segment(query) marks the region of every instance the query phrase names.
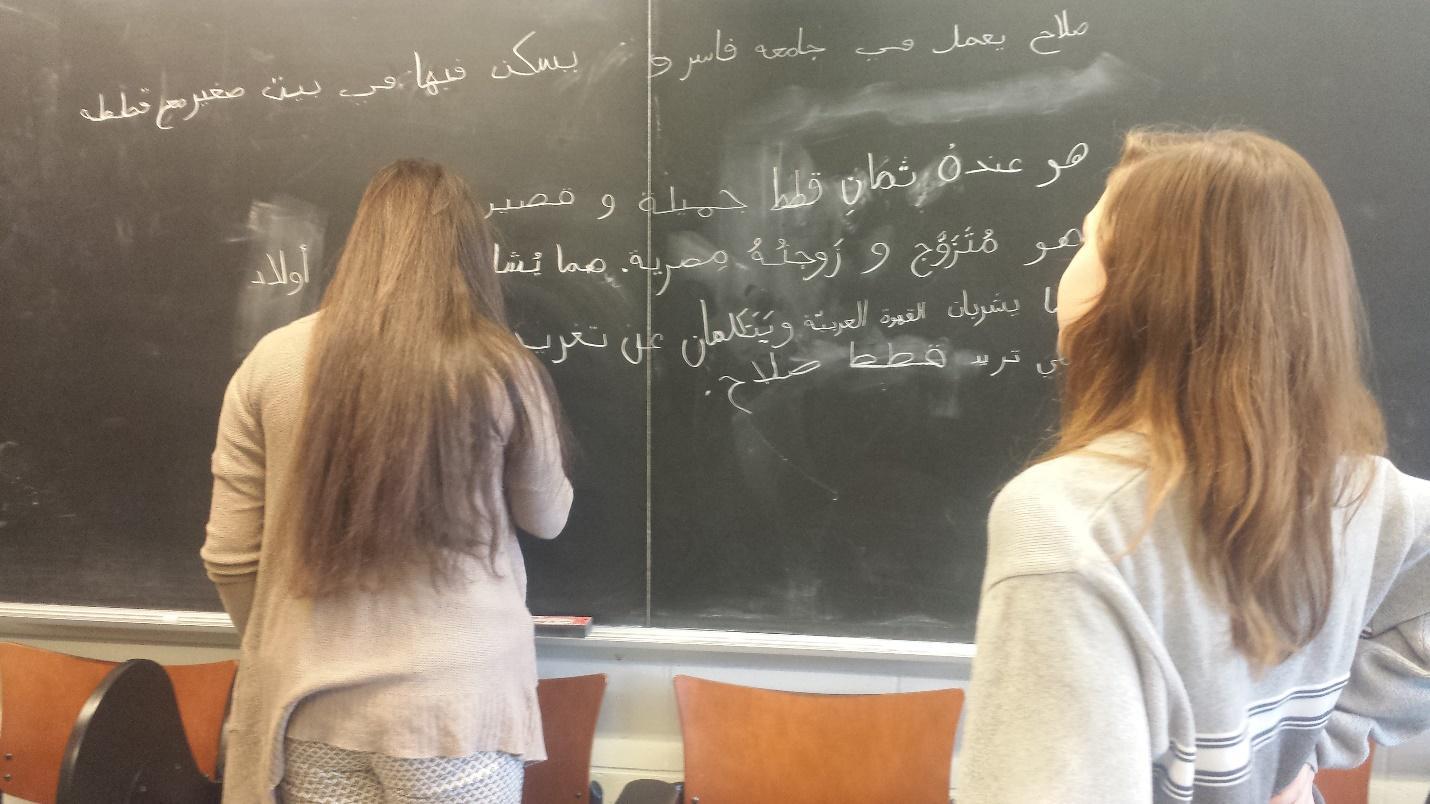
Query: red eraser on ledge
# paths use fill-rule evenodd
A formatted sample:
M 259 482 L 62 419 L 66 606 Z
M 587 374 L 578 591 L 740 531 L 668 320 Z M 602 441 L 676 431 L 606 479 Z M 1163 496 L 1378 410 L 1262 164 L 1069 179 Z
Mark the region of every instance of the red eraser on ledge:
M 534 615 L 533 619 L 537 635 L 548 636 L 568 636 L 583 637 L 588 635 L 592 626 L 593 618 L 589 616 L 549 615 Z

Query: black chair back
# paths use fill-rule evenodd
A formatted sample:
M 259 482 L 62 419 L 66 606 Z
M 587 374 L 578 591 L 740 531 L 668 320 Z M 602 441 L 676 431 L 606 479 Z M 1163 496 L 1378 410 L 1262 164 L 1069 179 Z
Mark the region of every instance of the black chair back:
M 190 751 L 170 678 L 161 665 L 148 660 L 138 659 L 125 662 L 109 673 L 82 708 L 64 753 L 56 804 L 220 804 L 222 786 L 205 777 L 199 770 Z

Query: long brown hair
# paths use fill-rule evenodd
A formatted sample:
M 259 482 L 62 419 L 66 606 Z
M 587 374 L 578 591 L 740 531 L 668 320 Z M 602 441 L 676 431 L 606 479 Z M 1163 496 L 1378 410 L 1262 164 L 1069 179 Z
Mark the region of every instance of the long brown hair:
M 1121 429 L 1142 430 L 1150 442 L 1148 522 L 1175 487 L 1185 483 L 1199 530 L 1187 535 L 1189 554 L 1201 579 L 1228 606 L 1233 644 L 1256 667 L 1273 667 L 1317 635 L 1328 617 L 1334 577 L 1333 509 L 1358 502 L 1368 480 L 1368 458 L 1384 450 L 1383 420 L 1362 376 L 1363 314 L 1342 224 L 1327 190 L 1308 162 L 1290 148 L 1258 133 L 1226 130 L 1198 133 L 1136 130 L 1127 135 L 1121 161 L 1110 176 L 1097 235 L 1107 284 L 1086 315 L 1066 326 L 1061 343 L 1067 357 L 1060 438 L 1047 458 L 1082 448 L 1100 436 Z
M 557 402 L 546 374 L 507 328 L 503 297 L 490 259 L 493 239 L 463 180 L 433 162 L 402 159 L 379 170 L 366 189 L 322 304 L 308 355 L 301 418 L 287 499 L 279 514 L 299 556 L 298 592 L 321 597 L 355 589 L 378 589 L 407 570 L 428 568 L 435 584 L 453 578 L 464 555 L 494 557 L 491 530 L 503 502 L 484 490 L 501 486 L 482 479 L 500 465 L 504 439 L 522 440 L 532 427 L 524 397 L 543 391 L 553 411 Z

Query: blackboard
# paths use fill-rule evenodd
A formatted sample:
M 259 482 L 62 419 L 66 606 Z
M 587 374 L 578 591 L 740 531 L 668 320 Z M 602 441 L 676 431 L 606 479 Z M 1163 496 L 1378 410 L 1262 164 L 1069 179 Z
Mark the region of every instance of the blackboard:
M 1344 216 L 1370 312 L 1376 381 L 1402 468 L 1430 474 L 1429 374 L 1421 350 L 1430 339 L 1421 238 L 1430 168 L 1421 132 L 1430 129 L 1430 10 L 1416 0 L 1392 0 L 1370 13 L 1342 3 L 1017 2 L 669 0 L 234 2 L 11 0 L 0 7 L 0 518 L 0 600 L 209 611 L 218 607 L 197 558 L 208 501 L 207 465 L 223 383 L 261 334 L 314 308 L 367 176 L 400 155 L 440 159 L 475 183 L 502 237 L 494 262 L 515 309 L 518 334 L 550 367 L 581 446 L 571 526 L 555 543 L 525 542 L 534 612 L 595 614 L 600 622 L 956 640 L 971 639 L 990 496 L 1043 445 L 1056 414 L 1055 285 L 1127 127 L 1147 123 L 1253 125 L 1293 144 L 1322 172 Z

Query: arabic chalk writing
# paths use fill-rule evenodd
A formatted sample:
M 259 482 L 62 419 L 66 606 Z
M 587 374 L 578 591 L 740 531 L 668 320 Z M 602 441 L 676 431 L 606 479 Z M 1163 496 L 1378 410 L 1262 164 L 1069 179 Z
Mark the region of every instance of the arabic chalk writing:
M 738 57 L 739 50 L 735 42 L 725 36 L 722 30 L 717 28 L 714 33 L 714 47 L 707 53 L 693 54 L 687 57 L 684 71 L 677 80 L 684 82 L 691 77 L 696 67 L 703 64 L 720 63 L 732 61 Z M 675 61 L 663 55 L 652 54 L 649 59 L 649 76 L 653 79 L 666 74 L 675 65 Z
M 947 354 L 944 348 L 931 345 L 921 351 L 897 348 L 893 342 L 885 342 L 882 350 L 875 348 L 867 353 L 857 352 L 855 342 L 851 340 L 848 345 L 849 353 L 849 369 L 887 369 L 929 366 L 942 369 L 948 366 Z M 886 352 L 884 357 L 878 356 L 881 351 Z
M 525 199 L 515 199 L 507 198 L 502 205 L 490 204 L 485 214 L 489 219 L 493 215 L 541 207 L 569 206 L 575 203 L 576 198 L 573 190 L 568 187 L 555 194 L 555 201 L 548 193 L 540 192 L 536 193 Z
M 314 80 L 312 89 L 307 89 L 303 83 L 299 83 L 296 90 L 291 90 L 283 83 L 284 79 L 281 75 L 272 78 L 267 86 L 262 89 L 260 93 L 264 97 L 274 101 L 302 100 L 307 97 L 315 96 L 321 93 L 322 89 L 320 82 Z
M 1043 240 L 1035 243 L 1035 248 L 1039 249 L 1039 254 L 1031 261 L 1023 263 L 1024 266 L 1036 265 L 1044 260 L 1050 252 L 1062 249 L 1077 249 L 1083 244 L 1081 229 L 1073 228 L 1068 230 L 1058 238 L 1053 245 L 1047 245 Z
M 1065 161 L 1061 162 L 1055 159 L 1048 159 L 1047 164 L 1054 169 L 1053 175 L 1046 181 L 1034 186 L 1038 188 L 1049 186 L 1061 178 L 1064 171 L 1078 165 L 1088 156 L 1089 150 L 1087 143 L 1081 141 L 1069 151 Z
M 794 58 L 809 56 L 813 61 L 818 58 L 817 54 L 825 52 L 825 48 L 805 42 L 805 31 L 801 25 L 797 32 L 794 45 L 769 47 L 763 44 L 757 44 L 753 50 L 767 60 Z
M 916 252 L 909 264 L 910 271 L 915 277 L 925 278 L 931 276 L 935 270 L 947 270 L 958 264 L 960 257 L 970 254 L 992 254 L 1000 248 L 993 229 L 987 228 L 979 232 L 971 226 L 951 235 L 947 230 L 942 231 L 930 242 L 918 242 L 915 247 Z
M 292 268 L 288 266 L 286 250 L 280 249 L 276 257 L 270 253 L 264 253 L 269 270 L 255 269 L 255 277 L 248 284 L 268 286 L 281 286 L 288 289 L 283 295 L 292 296 L 311 284 L 311 278 L 307 244 L 301 244 L 299 248 L 300 256 L 300 266 Z
M 531 77 L 550 72 L 574 72 L 578 70 L 579 59 L 575 51 L 571 51 L 569 60 L 563 63 L 559 57 L 536 56 L 534 62 L 521 50 L 536 34 L 535 30 L 521 37 L 511 48 L 512 59 L 503 59 L 500 65 L 494 65 L 491 70 L 492 79 L 504 80 L 516 77 Z
M 743 389 L 745 385 L 767 386 L 772 383 L 784 382 L 819 369 L 823 362 L 817 359 L 804 360 L 796 358 L 791 365 L 781 366 L 775 353 L 771 351 L 767 355 L 769 365 L 767 369 L 763 359 L 749 361 L 749 365 L 754 369 L 755 374 L 753 378 L 745 379 L 726 374 L 719 377 L 720 381 L 728 383 L 726 390 L 726 396 L 729 403 L 737 409 L 747 414 L 753 411 L 742 402 L 749 402 L 749 389 Z
M 909 52 L 914 48 L 915 44 L 914 39 L 907 38 L 894 45 L 879 47 L 857 47 L 854 53 L 872 58 L 873 57 L 883 55 L 890 52 L 898 52 L 905 53 Z
M 1063 52 L 1058 45 L 1065 39 L 1082 36 L 1088 33 L 1089 23 L 1084 21 L 1075 26 L 1069 24 L 1069 12 L 1065 9 L 1054 15 L 1055 27 L 1051 30 L 1045 29 L 1032 38 L 1029 42 L 1029 48 L 1038 55 L 1052 55 Z
M 1010 317 L 1016 316 L 1021 308 L 1021 304 L 1017 299 L 1007 300 L 1002 299 L 1000 295 L 995 293 L 993 299 L 988 304 L 972 303 L 968 292 L 965 288 L 961 293 L 959 301 L 949 306 L 947 312 L 948 318 L 970 320 L 975 327 L 981 325 L 989 315 L 1005 314 Z
M 951 41 L 946 47 L 935 47 L 931 49 L 932 53 L 940 55 L 951 53 L 959 49 L 991 47 L 994 51 L 1002 51 L 1006 42 L 1006 35 L 988 33 L 964 35 L 959 25 L 954 24 Z
M 842 238 L 835 241 L 829 248 L 811 252 L 794 248 L 785 238 L 778 238 L 773 249 L 774 256 L 767 256 L 764 252 L 764 238 L 756 237 L 746 252 L 752 261 L 764 267 L 776 267 L 797 266 L 802 272 L 802 279 L 808 281 L 822 276 L 832 278 L 838 275 L 844 258 L 840 249 L 843 242 Z
M 716 211 L 741 211 L 749 208 L 728 189 L 721 189 L 718 193 L 720 203 L 708 205 L 691 205 L 685 198 L 677 202 L 675 187 L 669 186 L 669 205 L 663 209 L 653 194 L 643 194 L 637 203 L 637 207 L 642 211 L 655 216 L 683 213 L 694 211 L 699 217 L 706 218 L 711 217 Z

